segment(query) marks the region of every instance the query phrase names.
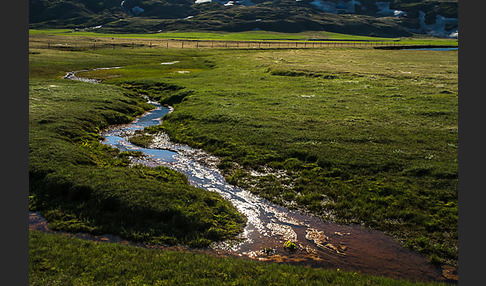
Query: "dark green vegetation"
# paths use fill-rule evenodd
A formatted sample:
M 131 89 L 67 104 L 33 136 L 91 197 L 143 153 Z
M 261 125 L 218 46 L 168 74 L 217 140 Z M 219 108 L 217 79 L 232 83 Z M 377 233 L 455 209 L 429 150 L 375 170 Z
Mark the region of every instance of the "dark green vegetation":
M 194 246 L 206 246 L 213 241 L 222 240 L 235 235 L 242 230 L 244 219 L 230 204 L 217 195 L 190 186 L 185 176 L 169 169 L 160 167 L 153 169 L 137 165 L 129 167 L 129 157 L 141 155 L 135 152 L 122 152 L 101 144 L 98 132 L 109 125 L 131 122 L 138 115 L 151 108 L 139 95 L 115 86 L 77 82 L 59 79 L 55 75 L 66 71 L 111 63 L 109 57 L 101 59 L 100 55 L 77 53 L 59 53 L 44 50 L 30 55 L 29 148 L 30 210 L 40 211 L 48 219 L 50 227 L 54 229 L 74 232 L 111 233 L 136 241 L 173 244 L 182 243 Z
M 415 283 L 383 277 L 377 277 L 351 272 L 317 269 L 279 264 L 268 264 L 254 261 L 232 258 L 217 258 L 209 255 L 192 253 L 181 251 L 170 251 L 158 250 L 108 243 L 98 244 L 67 237 L 30 231 L 29 244 L 29 285 L 211 285 L 445 285 L 437 283 Z
M 160 31 L 192 30 L 205 31 L 231 31 L 229 32 L 260 30 L 292 33 L 306 31 L 325 31 L 368 36 L 394 37 L 412 35 L 411 29 L 420 28 L 419 11 L 425 12 L 425 24 L 435 24 L 438 15 L 450 18 L 457 18 L 458 0 L 437 1 L 421 0 L 398 0 L 390 1 L 390 9 L 406 11 L 407 15 L 399 18 L 388 15 L 380 14 L 376 2 L 386 2 L 388 1 L 360 0 L 361 5 L 356 5 L 354 13 L 340 9 L 337 14 L 327 13 L 312 4 L 312 0 L 297 1 L 293 0 L 252 0 L 253 6 L 240 5 L 226 6 L 219 2 L 197 4 L 192 0 L 162 0 L 158 1 L 136 0 L 125 0 L 122 9 L 120 0 L 69 0 L 65 1 L 49 0 L 29 0 L 29 20 L 31 28 L 65 28 L 78 29 L 98 27 L 97 31 L 121 33 L 156 33 Z M 457 28 L 456 24 L 446 28 L 450 30 Z M 326 0 L 337 4 L 344 1 Z M 133 8 L 142 8 L 143 12 L 139 12 Z

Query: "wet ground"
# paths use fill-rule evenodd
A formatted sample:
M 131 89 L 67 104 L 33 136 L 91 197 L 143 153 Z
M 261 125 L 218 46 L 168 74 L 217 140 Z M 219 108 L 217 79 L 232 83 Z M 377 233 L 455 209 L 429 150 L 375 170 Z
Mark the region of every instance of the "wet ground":
M 101 133 L 105 139 L 103 143 L 124 150 L 142 151 L 146 157 L 135 162 L 151 166 L 166 166 L 186 174 L 192 185 L 211 191 L 216 192 L 229 201 L 242 213 L 247 217 L 248 221 L 243 233 L 236 240 L 213 244 L 210 249 L 196 251 L 215 254 L 246 257 L 263 261 L 280 262 L 351 271 L 416 281 L 439 281 L 457 283 L 457 269 L 450 267 L 439 268 L 431 264 L 426 257 L 402 247 L 395 239 L 380 232 L 357 225 L 341 225 L 329 222 L 275 205 L 240 188 L 227 184 L 216 167 L 218 159 L 200 150 L 196 150 L 186 146 L 172 143 L 166 134 L 158 134 L 150 148 L 141 148 L 128 143 L 128 138 L 136 131 L 151 125 L 159 124 L 162 117 L 172 110 L 168 107 L 164 107 L 154 102 L 150 102 L 155 108 L 130 124 L 111 127 Z M 50 232 L 44 219 L 37 213 L 30 213 L 30 228 Z M 76 234 L 75 236 L 96 241 L 105 241 L 130 243 L 116 236 L 94 236 L 83 234 Z M 292 252 L 283 246 L 289 240 L 297 246 Z M 183 249 L 183 247 L 170 247 L 170 249 Z
M 322 221 L 316 217 L 305 215 L 271 203 L 252 194 L 250 192 L 226 183 L 223 177 L 216 167 L 218 159 L 202 151 L 193 149 L 187 146 L 172 143 L 166 134 L 158 134 L 150 148 L 141 148 L 133 145 L 126 140 L 135 131 L 154 124 L 160 124 L 161 117 L 170 112 L 170 109 L 151 102 L 157 108 L 127 125 L 114 127 L 101 133 L 106 139 L 104 143 L 124 150 L 137 150 L 147 154 L 146 158 L 135 162 L 151 166 L 166 166 L 184 173 L 192 185 L 211 191 L 216 192 L 229 201 L 248 218 L 248 223 L 239 240 L 225 242 L 212 245 L 212 249 L 221 252 L 227 252 L 260 260 L 295 263 L 346 270 L 413 280 L 445 281 L 442 270 L 430 264 L 426 258 L 401 246 L 395 239 L 380 232 L 368 229 L 358 225 L 342 225 Z M 294 251 L 289 251 L 283 246 L 286 241 L 293 241 L 298 248 Z

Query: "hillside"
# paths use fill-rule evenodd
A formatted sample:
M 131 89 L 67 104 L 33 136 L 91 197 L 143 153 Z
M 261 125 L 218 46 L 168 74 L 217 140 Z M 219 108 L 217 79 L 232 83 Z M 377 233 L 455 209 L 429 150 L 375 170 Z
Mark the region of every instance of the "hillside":
M 250 0 L 235 1 L 205 0 L 80 0 L 29 0 L 29 20 L 31 28 L 57 28 L 92 29 L 107 32 L 132 33 L 152 33 L 177 30 L 224 31 L 239 31 L 262 30 L 282 32 L 325 31 L 359 35 L 388 37 L 409 36 L 413 34 L 425 34 L 442 37 L 458 37 L 458 0 L 393 0 L 386 2 L 371 0 Z

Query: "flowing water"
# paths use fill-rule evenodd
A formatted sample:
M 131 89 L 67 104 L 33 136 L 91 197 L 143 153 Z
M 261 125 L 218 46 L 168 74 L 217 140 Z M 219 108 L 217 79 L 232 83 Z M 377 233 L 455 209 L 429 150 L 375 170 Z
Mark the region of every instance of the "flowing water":
M 457 48 L 430 48 L 426 47 L 428 48 L 407 48 L 403 50 L 413 50 L 430 51 L 454 51 L 459 49 Z
M 149 102 L 156 108 L 138 118 L 130 124 L 110 127 L 101 134 L 105 139 L 102 143 L 118 148 L 123 151 L 142 151 L 146 156 L 133 162 L 153 166 L 165 166 L 184 173 L 192 185 L 217 193 L 230 202 L 247 217 L 248 222 L 243 232 L 237 239 L 214 244 L 205 252 L 247 257 L 264 261 L 282 262 L 345 270 L 417 281 L 437 281 L 456 282 L 456 278 L 450 275 L 456 269 L 441 269 L 430 264 L 427 258 L 403 247 L 393 238 L 380 232 L 357 225 L 341 225 L 329 222 L 276 205 L 254 195 L 248 191 L 228 184 L 216 167 L 218 159 L 202 151 L 171 142 L 166 134 L 159 134 L 150 148 L 140 148 L 128 142 L 128 138 L 137 130 L 141 130 L 146 127 L 160 124 L 162 117 L 171 111 L 170 107 L 165 107 L 155 102 Z M 30 228 L 48 231 L 45 221 L 36 213 L 30 213 Z M 129 243 L 115 236 L 92 237 L 88 235 L 78 234 L 81 238 Z M 288 241 L 292 241 L 297 247 L 295 251 L 289 251 L 282 246 Z
M 378 231 L 367 229 L 357 225 L 341 225 L 323 221 L 313 216 L 305 215 L 271 203 L 243 189 L 228 184 L 216 167 L 217 158 L 186 146 L 170 142 L 167 135 L 160 134 L 150 148 L 143 148 L 132 145 L 127 139 L 136 131 L 152 125 L 160 124 L 161 118 L 171 110 L 151 101 L 155 109 L 127 125 L 113 127 L 103 132 L 104 143 L 122 150 L 140 151 L 147 155 L 144 159 L 140 159 L 136 162 L 151 166 L 165 166 L 184 173 L 192 185 L 217 193 L 230 202 L 247 217 L 248 222 L 239 240 L 229 241 L 215 244 L 210 247 L 219 252 L 227 252 L 260 260 L 304 264 L 394 277 L 415 280 L 443 280 L 441 270 L 429 263 L 426 258 L 401 246 L 393 238 Z M 282 247 L 287 240 L 296 243 L 297 250 L 292 252 Z

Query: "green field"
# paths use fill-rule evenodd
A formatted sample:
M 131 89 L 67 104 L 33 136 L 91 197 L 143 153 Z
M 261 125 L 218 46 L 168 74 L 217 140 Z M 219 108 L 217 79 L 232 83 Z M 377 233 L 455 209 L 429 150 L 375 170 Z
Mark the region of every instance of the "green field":
M 346 48 L 266 50 L 188 49 L 155 49 L 141 48 L 74 52 L 42 49 L 30 49 L 29 153 L 31 210 L 41 210 L 55 228 L 62 230 L 95 232 L 106 231 L 132 239 L 150 242 L 183 243 L 199 246 L 234 235 L 240 231 L 243 218 L 218 196 L 189 186 L 183 176 L 164 168 L 152 170 L 143 167 L 127 168 L 127 156 L 138 155 L 121 153 L 99 145 L 97 131 L 109 124 L 127 122 L 147 108 L 139 94 L 145 94 L 162 102 L 173 104 L 175 109 L 154 132 L 161 130 L 168 133 L 172 140 L 206 150 L 222 159 L 220 166 L 228 180 L 274 202 L 303 210 L 343 223 L 358 223 L 390 233 L 409 247 L 429 256 L 432 262 L 457 266 L 458 216 L 458 181 L 457 174 L 458 122 L 457 51 L 386 51 L 367 48 Z M 79 75 L 104 80 L 98 85 L 60 80 L 67 71 L 114 66 L 122 68 L 81 73 Z M 251 170 L 284 170 L 288 176 L 279 177 L 270 172 L 265 176 L 251 177 Z M 147 217 L 152 218 L 141 225 L 136 218 Z M 184 235 L 196 225 L 198 230 Z M 160 63 L 179 61 L 171 66 Z M 170 213 L 172 220 L 161 219 Z
M 65 71 L 80 69 L 114 63 L 108 58 L 80 53 L 62 53 L 46 51 L 31 54 L 29 89 L 29 153 L 30 209 L 40 211 L 50 222 L 51 228 L 59 230 L 117 234 L 135 241 L 175 244 L 182 243 L 197 246 L 207 246 L 211 242 L 229 238 L 240 232 L 245 220 L 234 207 L 216 194 L 197 189 L 189 185 L 185 176 L 167 168 L 150 168 L 139 166 L 129 166 L 129 158 L 141 155 L 135 152 L 122 152 L 101 144 L 98 132 L 110 125 L 131 122 L 138 115 L 151 108 L 142 97 L 117 86 L 102 84 L 98 85 L 59 79 Z
M 319 31 L 295 33 L 284 33 L 264 31 L 226 32 L 203 32 L 199 31 L 191 32 L 184 31 L 180 32 L 175 31 L 147 34 L 117 33 L 106 33 L 90 31 L 75 31 L 72 29 L 54 29 L 40 30 L 32 29 L 28 31 L 30 35 L 52 35 L 71 36 L 94 37 L 136 39 L 172 39 L 205 40 L 245 41 L 283 41 L 332 40 L 361 41 L 383 41 L 388 42 L 392 41 L 398 44 L 409 45 L 458 45 L 457 39 L 441 39 L 424 36 L 412 38 L 388 38 L 365 36 L 352 35 L 329 32 Z
M 219 258 L 204 254 L 198 254 L 185 251 L 171 251 L 159 250 L 109 243 L 95 243 L 57 235 L 40 233 L 32 230 L 29 237 L 29 285 L 167 285 L 391 285 L 447 285 L 442 283 L 417 283 L 383 277 L 372 276 L 354 272 L 318 269 L 300 266 L 292 266 L 284 264 L 268 264 L 247 259 L 227 258 Z
M 106 82 L 121 83 L 124 78 L 131 78 L 130 87 L 134 90 L 151 94 L 162 101 L 171 99 L 172 94 L 160 93 L 150 87 L 151 83 L 162 81 L 184 87 L 178 97 L 183 102 L 175 105 L 175 112 L 166 118 L 161 128 L 174 140 L 204 149 L 224 159 L 220 166 L 224 170 L 229 182 L 245 187 L 274 202 L 303 209 L 343 222 L 360 223 L 389 232 L 405 242 L 408 246 L 427 254 L 435 261 L 453 263 L 457 260 L 457 79 L 457 52 L 393 51 L 331 49 L 325 50 L 256 51 L 186 52 L 194 57 L 189 61 L 176 55 L 170 60 L 181 60 L 179 65 L 164 69 L 158 65 L 128 66 L 118 71 L 86 74 L 95 77 L 112 77 L 114 73 L 122 77 Z M 275 176 L 251 177 L 249 169 L 262 170 L 265 167 L 286 170 L 290 178 L 280 179 Z M 174 71 L 181 69 L 190 73 L 179 74 Z

